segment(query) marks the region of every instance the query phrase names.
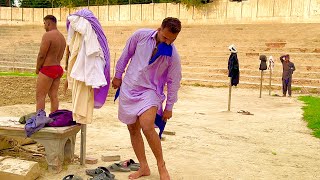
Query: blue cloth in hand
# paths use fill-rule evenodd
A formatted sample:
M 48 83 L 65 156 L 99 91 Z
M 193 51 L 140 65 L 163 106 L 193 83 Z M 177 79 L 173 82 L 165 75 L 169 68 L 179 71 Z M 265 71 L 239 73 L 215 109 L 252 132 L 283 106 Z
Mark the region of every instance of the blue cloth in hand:
M 165 121 L 161 118 L 163 117 L 158 114 L 156 114 L 155 123 L 155 125 L 159 128 L 160 132 L 159 130 L 159 136 L 160 140 L 162 138 L 162 134 L 164 130 L 166 125 L 166 121 Z

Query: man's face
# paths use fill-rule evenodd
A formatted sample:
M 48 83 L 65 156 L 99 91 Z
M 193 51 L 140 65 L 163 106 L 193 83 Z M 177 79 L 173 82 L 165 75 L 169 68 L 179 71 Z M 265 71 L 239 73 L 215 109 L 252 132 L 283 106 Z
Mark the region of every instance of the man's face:
M 42 21 L 44 22 L 44 28 L 46 31 L 47 33 L 49 30 L 49 28 L 50 22 L 47 20 Z
M 175 33 L 175 34 L 171 32 L 170 31 L 168 28 L 164 28 L 160 27 L 162 28 L 158 28 L 158 39 L 160 42 L 161 43 L 163 42 L 169 45 L 174 42 L 177 37 L 179 33 Z
M 285 62 L 289 62 L 289 57 L 285 57 Z

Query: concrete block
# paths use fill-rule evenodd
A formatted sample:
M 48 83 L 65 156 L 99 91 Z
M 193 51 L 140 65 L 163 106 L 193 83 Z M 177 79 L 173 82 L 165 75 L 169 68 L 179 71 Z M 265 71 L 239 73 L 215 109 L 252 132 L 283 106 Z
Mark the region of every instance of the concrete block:
M 102 155 L 101 157 L 102 161 L 106 162 L 115 161 L 120 161 L 120 155 Z
M 87 157 L 86 156 L 85 163 L 88 164 L 97 164 L 98 160 L 97 158 Z
M 4 157 L 0 157 L 0 179 L 7 180 L 5 179 L 16 180 L 33 180 L 39 177 L 40 175 L 40 168 L 38 163 L 36 162 L 23 160 L 11 158 Z

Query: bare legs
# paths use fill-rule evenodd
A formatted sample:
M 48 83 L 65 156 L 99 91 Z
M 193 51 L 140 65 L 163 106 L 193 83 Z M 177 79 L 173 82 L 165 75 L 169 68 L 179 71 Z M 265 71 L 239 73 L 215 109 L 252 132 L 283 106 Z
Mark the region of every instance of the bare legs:
M 160 176 L 160 180 L 169 180 L 170 178 L 168 171 L 167 171 L 163 157 L 161 143 L 160 139 L 154 128 L 154 123 L 157 110 L 157 107 L 152 107 L 144 112 L 138 119 L 135 124 L 127 125 L 130 133 L 131 142 L 135 153 L 139 161 L 140 165 L 140 169 L 134 173 L 129 175 L 129 179 L 136 179 L 142 176 L 146 176 L 150 175 L 150 170 L 146 158 L 144 144 L 141 133 L 141 128 L 155 157 L 157 161 L 158 169 Z
M 41 109 L 45 110 L 45 99 L 47 94 L 49 95 L 51 103 L 51 112 L 53 112 L 57 110 L 59 105 L 58 96 L 58 91 L 60 82 L 60 78 L 54 79 L 48 77 L 40 72 L 39 72 L 37 80 L 36 89 L 36 111 L 40 110 Z

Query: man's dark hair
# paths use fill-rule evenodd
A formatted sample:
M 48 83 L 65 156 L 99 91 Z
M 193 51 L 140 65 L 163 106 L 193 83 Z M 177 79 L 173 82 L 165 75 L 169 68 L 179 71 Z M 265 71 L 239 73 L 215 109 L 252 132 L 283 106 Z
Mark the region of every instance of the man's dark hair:
M 55 16 L 52 15 L 48 15 L 44 17 L 44 20 L 50 20 L 55 23 L 57 23 L 57 20 Z
M 171 33 L 175 34 L 180 32 L 181 30 L 181 23 L 179 19 L 178 18 L 168 17 L 166 18 L 162 21 L 161 27 L 164 29 L 164 28 L 168 28 Z

